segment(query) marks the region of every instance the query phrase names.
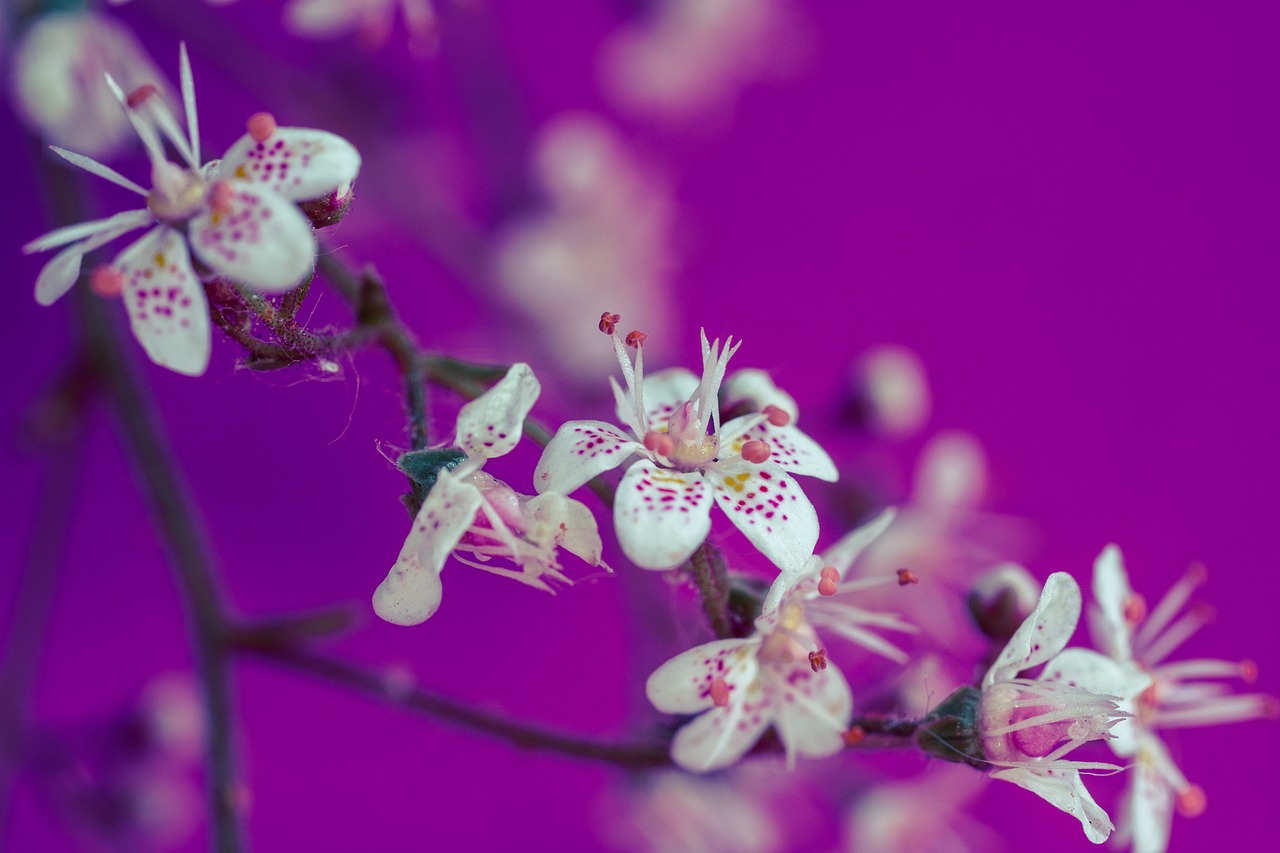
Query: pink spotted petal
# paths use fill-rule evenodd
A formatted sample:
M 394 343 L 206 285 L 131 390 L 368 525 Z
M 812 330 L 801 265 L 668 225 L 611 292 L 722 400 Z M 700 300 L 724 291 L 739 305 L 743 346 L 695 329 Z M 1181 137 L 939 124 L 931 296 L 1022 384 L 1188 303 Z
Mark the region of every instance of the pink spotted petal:
M 440 604 L 442 593 L 440 575 L 445 560 L 474 520 L 483 499 L 479 491 L 469 481 L 458 478 L 452 471 L 440 473 L 417 516 L 396 562 L 373 596 L 373 607 L 378 616 L 391 623 L 402 625 L 419 624 L 434 614 Z
M 518 443 L 522 434 L 524 421 L 540 393 L 540 384 L 529 365 L 519 362 L 513 365 L 503 379 L 486 392 L 462 407 L 457 418 L 457 444 L 468 456 L 486 458 L 498 457 L 510 452 Z
M 279 128 L 261 143 L 246 133 L 223 156 L 220 174 L 224 178 L 248 181 L 292 201 L 304 201 L 319 198 L 335 192 L 344 193 L 356 179 L 361 163 L 360 155 L 351 143 L 339 136 L 322 130 L 295 128 Z
M 700 473 L 660 468 L 647 461 L 639 461 L 630 467 L 619 485 L 615 498 L 614 513 L 615 528 L 623 551 L 632 562 L 643 568 L 658 570 L 673 568 L 683 563 L 704 540 L 710 531 L 711 490 Z
M 692 714 L 715 706 L 710 691 L 713 680 L 722 679 L 728 684 L 730 701 L 756 681 L 759 669 L 757 653 L 760 643 L 759 639 L 728 639 L 707 643 L 686 651 L 667 661 L 650 676 L 646 684 L 646 694 L 650 701 L 659 711 L 676 714 Z
M 756 464 L 735 458 L 708 468 L 706 476 L 714 488 L 716 502 L 748 539 L 785 574 L 803 572 L 813 554 L 818 535 L 818 520 L 812 504 L 791 477 L 772 461 Z
M 991 777 L 1008 781 L 1036 794 L 1055 807 L 1079 819 L 1089 840 L 1097 845 L 1105 841 L 1115 828 L 1106 813 L 1094 800 L 1085 787 L 1078 770 L 1016 767 L 991 772 Z
M 853 713 L 853 697 L 847 681 L 833 664 L 818 672 L 813 672 L 806 660 L 776 674 L 774 706 L 776 710 L 776 729 L 785 749 L 789 766 L 794 766 L 796 756 L 822 758 L 836 754 L 844 748 L 843 734 L 848 728 Z
M 761 735 L 773 721 L 773 709 L 764 691 L 748 692 L 741 699 L 723 707 L 715 707 L 701 714 L 678 731 L 672 743 L 671 756 L 677 765 L 691 772 L 709 772 L 727 767 L 735 763 L 755 745 Z
M 207 209 L 190 221 L 191 248 L 198 258 L 219 274 L 268 293 L 283 292 L 296 286 L 312 269 L 316 252 L 316 243 L 310 224 L 297 208 L 282 196 L 241 182 L 231 182 L 230 212 L 219 214 Z
M 125 277 L 122 295 L 133 333 L 152 361 L 180 373 L 201 376 L 207 367 L 211 348 L 210 318 L 205 293 L 192 268 L 185 241 L 179 232 L 163 225 L 153 229 L 126 249 L 115 259 L 114 264 Z
M 768 444 L 771 452 L 768 458 L 784 470 L 796 474 L 815 477 L 832 483 L 838 479 L 838 471 L 830 456 L 812 439 L 793 426 L 776 427 L 764 420 L 740 432 L 737 426 L 760 420 L 757 415 L 746 415 L 724 424 L 723 433 L 728 447 L 727 451 L 722 447 L 722 454 L 740 454 L 743 444 L 750 440 L 760 440 Z
M 599 421 L 570 421 L 562 425 L 545 449 L 535 469 L 534 480 L 535 490 L 540 493 L 550 492 L 569 493 L 599 474 L 617 467 L 633 454 L 643 450 L 643 446 L 610 424 Z
M 1132 659 L 1132 629 L 1125 617 L 1125 608 L 1133 593 L 1123 563 L 1122 553 L 1116 545 L 1108 544 L 1094 563 L 1093 594 L 1095 606 L 1090 613 L 1089 627 L 1091 635 L 1097 645 L 1111 657 L 1123 660 Z
M 644 387 L 644 403 L 648 420 L 648 430 L 661 431 L 665 430 L 670 417 L 677 407 L 688 401 L 698 387 L 699 379 L 689 370 L 682 368 L 673 368 L 646 374 L 643 379 Z M 619 410 L 620 420 L 623 413 Z
M 1081 593 L 1075 580 L 1066 573 L 1058 572 L 1051 575 L 1046 582 L 1036 607 L 1014 634 L 986 675 L 983 682 L 984 687 L 1014 678 L 1018 673 L 1043 663 L 1058 654 L 1067 644 L 1075 630 L 1081 610 Z
M 753 411 L 762 411 L 769 406 L 775 406 L 789 414 L 793 425 L 798 417 L 798 407 L 793 397 L 776 386 L 767 372 L 756 369 L 744 369 L 736 371 L 726 378 L 720 389 L 720 396 L 723 409 L 729 411 L 745 404 Z
M 593 566 L 604 566 L 602 542 L 594 516 L 588 508 L 580 502 L 556 493 L 549 492 L 529 499 L 524 506 L 525 515 L 531 520 L 530 529 L 537 531 L 536 538 L 554 539 L 555 544 Z
M 1091 650 L 1072 648 L 1062 651 L 1046 664 L 1041 680 L 1058 682 L 1080 687 L 1096 694 L 1118 697 L 1121 710 L 1133 712 L 1133 700 L 1153 682 L 1150 676 L 1135 665 L 1124 665 Z M 1109 730 L 1114 737 L 1107 743 L 1118 756 L 1132 756 L 1138 748 L 1137 733 L 1131 719 L 1122 719 Z

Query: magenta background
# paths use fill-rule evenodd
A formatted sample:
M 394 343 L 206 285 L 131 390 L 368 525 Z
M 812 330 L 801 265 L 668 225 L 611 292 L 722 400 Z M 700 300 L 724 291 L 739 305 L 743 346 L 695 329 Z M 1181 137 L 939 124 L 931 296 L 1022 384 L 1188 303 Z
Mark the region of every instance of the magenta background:
M 690 362 L 697 325 L 747 341 L 735 363 L 769 368 L 801 402 L 808 430 L 830 438 L 833 402 L 850 357 L 878 341 L 911 345 L 928 365 L 937 403 L 931 428 L 966 427 L 986 443 L 997 510 L 1038 521 L 1041 544 L 1030 565 L 1039 576 L 1064 568 L 1086 583 L 1092 559 L 1107 540 L 1123 546 L 1137 587 L 1156 597 L 1193 558 L 1206 562 L 1220 621 L 1187 646 L 1187 655 L 1257 658 L 1263 689 L 1275 690 L 1276 375 L 1280 213 L 1277 21 L 1275 4 L 889 4 L 797 2 L 806 17 L 810 58 L 791 79 L 748 86 L 724 127 L 681 135 L 623 123 L 676 184 L 680 210 L 682 338 L 653 347 L 671 362 Z M 233 347 L 218 340 L 210 373 L 198 381 L 147 368 L 215 545 L 230 599 L 247 615 L 365 601 L 397 551 L 408 525 L 396 499 L 403 485 L 373 446 L 403 437 L 395 380 L 382 354 L 361 354 L 341 382 L 321 383 L 235 372 Z M 508 748 L 252 662 L 237 666 L 238 730 L 254 803 L 248 829 L 257 850 L 351 850 L 593 848 L 598 800 L 614 770 Z M 407 631 L 370 620 L 335 649 L 370 663 L 405 663 L 427 686 L 551 725 L 620 737 L 654 716 L 640 699 L 646 668 L 674 651 L 618 627 L 625 581 L 590 582 L 551 598 L 455 566 L 446 570 L 444 609 L 426 625 Z M 67 722 L 112 712 L 154 673 L 190 666 L 191 655 L 174 586 L 107 419 L 95 418 L 75 526 L 34 699 L 40 719 Z M 596 48 L 629 4 L 594 0 L 492 1 L 487 12 L 446 14 L 444 58 L 419 64 L 395 41 L 356 81 L 396 128 L 463 127 L 453 77 L 482 50 L 476 21 L 492 17 L 490 37 L 517 78 L 531 126 L 568 109 L 606 109 L 594 79 Z M 1 554 L 14 567 L 26 539 L 40 463 L 14 447 L 17 414 L 64 361 L 70 308 L 39 309 L 29 295 L 40 262 L 16 250 L 43 230 L 14 118 L 2 118 L 9 186 L 2 256 L 10 259 L 0 316 L 6 347 Z M 207 147 L 223 148 L 262 101 L 239 90 L 227 68 L 254 75 L 256 45 L 316 63 L 325 49 L 281 36 L 254 8 L 169 8 L 165 26 L 146 23 L 161 4 L 140 0 L 129 11 L 162 68 L 173 70 L 176 31 L 193 51 Z M 1175 823 L 1173 850 L 1250 849 L 1267 830 L 1278 739 L 1270 724 L 1255 723 L 1175 736 L 1174 756 L 1210 797 L 1205 817 Z M 379 233 L 390 167 L 370 161 L 354 214 L 338 237 L 356 259 L 377 261 L 404 315 L 425 339 L 479 358 L 541 360 L 513 342 L 487 345 L 440 306 L 477 305 L 420 255 L 409 222 Z M 1034 832 L 1039 850 L 1086 849 L 1076 824 L 1011 786 L 995 786 L 979 814 L 1012 840 Z M 20 788 L 10 840 L 16 850 L 61 848 L 48 818 Z M 263 26 L 245 43 L 184 20 Z M 322 120 L 302 102 L 268 104 L 285 122 Z M 503 163 L 518 169 L 525 130 L 512 129 Z M 546 420 L 608 414 L 601 403 L 588 411 L 538 410 Z M 8 613 L 16 571 L 0 577 L 0 613 Z M 383 130 L 331 123 L 358 140 Z M 1099 785 L 1106 805 L 1119 784 Z M 893 450 L 909 462 L 916 443 Z

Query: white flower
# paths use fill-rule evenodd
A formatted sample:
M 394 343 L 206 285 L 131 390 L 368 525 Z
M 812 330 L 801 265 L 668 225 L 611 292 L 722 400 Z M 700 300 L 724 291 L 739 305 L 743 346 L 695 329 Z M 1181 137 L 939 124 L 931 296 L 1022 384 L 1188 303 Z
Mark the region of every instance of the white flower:
M 1105 655 L 1086 650 L 1070 650 L 1054 666 L 1056 677 L 1121 697 L 1121 707 L 1134 715 L 1116 726 L 1109 745 L 1117 755 L 1136 758 L 1135 772 L 1126 794 L 1125 820 L 1120 835 L 1131 842 L 1138 853 L 1162 853 L 1167 847 L 1174 810 L 1191 817 L 1202 812 L 1206 800 L 1200 787 L 1188 782 L 1170 757 L 1157 732 L 1161 728 L 1214 725 L 1276 715 L 1276 699 L 1260 694 L 1231 695 L 1225 684 L 1198 679 L 1240 678 L 1251 682 L 1257 675 L 1253 662 L 1197 659 L 1167 663 L 1166 658 L 1212 618 L 1205 608 L 1193 606 L 1179 618 L 1193 591 L 1206 577 L 1202 566 L 1194 566 L 1176 583 L 1148 616 L 1145 600 L 1131 589 L 1118 546 L 1107 545 L 1094 564 L 1094 605 L 1089 614 L 1091 634 Z
M 331 38 L 351 32 L 358 32 L 363 42 L 371 47 L 378 47 L 385 43 L 392 27 L 396 10 L 400 9 L 407 29 L 415 45 L 425 50 L 435 49 L 437 37 L 437 17 L 430 0 L 293 0 L 284 10 L 284 26 L 295 36 L 324 39 Z
M 985 676 L 982 683 L 981 730 L 983 755 L 990 764 L 1002 768 L 991 773 L 992 777 L 1009 781 L 1033 792 L 1056 807 L 1080 819 L 1088 840 L 1101 844 L 1114 828 L 1108 816 L 1096 803 L 1082 783 L 1080 770 L 1113 771 L 1121 769 L 1111 764 L 1065 760 L 1063 756 L 1087 741 L 1110 738 L 1109 730 L 1128 714 L 1118 709 L 1115 696 L 1099 695 L 1060 676 L 1059 655 L 1075 631 L 1081 608 L 1081 595 L 1077 583 L 1066 573 L 1055 573 L 1048 579 L 1034 612 L 1024 621 Z M 1047 662 L 1040 680 L 1018 678 L 1019 673 Z
M 659 711 L 678 714 L 700 714 L 676 733 L 670 753 L 676 764 L 695 773 L 726 768 L 744 755 L 770 726 L 775 727 L 786 753 L 788 766 L 794 766 L 796 755 L 820 759 L 840 752 L 852 714 L 852 694 L 846 681 L 834 665 L 814 663 L 810 652 L 815 646 L 812 628 L 802 623 L 768 633 L 756 632 L 751 638 L 714 641 L 689 650 L 666 662 L 650 676 L 646 685 L 647 696 Z
M 11 87 L 16 108 L 26 123 L 49 143 L 100 158 L 115 153 L 132 137 L 132 131 L 114 96 L 102 82 L 107 72 L 128 89 L 161 79 L 161 75 L 133 34 L 124 26 L 108 17 L 87 12 L 41 15 L 24 34 L 13 55 Z
M 835 469 L 826 453 L 800 432 L 772 425 L 765 414 L 744 415 L 721 426 L 717 397 L 729 358 L 737 349 L 729 338 L 723 349 L 702 335 L 703 372 L 700 380 L 685 370 L 662 371 L 646 380 L 643 373 L 643 333 L 634 332 L 627 337 L 637 350 L 634 368 L 614 327 L 618 315 L 604 315 L 600 327 L 610 333 L 628 387 L 625 393 L 611 377 L 619 417 L 631 434 L 602 421 L 573 421 L 563 424 L 545 450 L 534 476 L 537 491 L 568 492 L 637 454 L 643 457 L 628 469 L 617 490 L 614 509 L 615 525 L 623 550 L 632 561 L 645 568 L 664 569 L 680 565 L 704 541 L 710 530 L 710 508 L 714 501 L 758 549 L 784 572 L 800 572 L 812 555 L 818 532 L 816 512 L 788 472 L 835 479 Z
M 183 374 L 198 375 L 206 370 L 211 346 L 208 308 L 191 254 L 215 275 L 222 275 L 268 293 L 289 291 L 313 269 L 316 242 L 309 222 L 293 203 L 347 190 L 361 166 L 358 152 L 344 139 L 320 130 L 277 128 L 270 116 L 260 113 L 249 120 L 250 131 L 231 147 L 222 161 L 201 165 L 195 94 L 185 46 L 181 49 L 181 78 L 186 121 L 185 134 L 152 85 L 141 86 L 126 96 L 110 77 L 106 77 L 151 158 L 153 189 L 147 190 L 90 158 L 55 147 L 54 151 L 71 163 L 146 198 L 146 207 L 99 220 L 60 228 L 24 246 L 27 253 L 65 247 L 45 265 L 36 282 L 37 302 L 48 306 L 65 294 L 78 278 L 84 255 L 134 229 L 155 226 L 117 256 L 112 265 L 95 272 L 95 290 L 122 293 L 134 334 L 153 361 Z M 184 162 L 180 165 L 167 159 L 162 139 L 170 141 Z
M 417 624 L 432 616 L 439 606 L 442 593 L 440 574 L 450 552 L 459 562 L 551 591 L 543 577 L 566 583 L 555 554 L 559 546 L 592 565 L 607 568 L 601 558 L 601 542 L 593 516 L 583 504 L 553 492 L 530 498 L 516 493 L 510 487 L 480 470 L 486 460 L 508 454 L 521 439 L 523 422 L 540 392 L 540 384 L 527 364 L 515 364 L 498 384 L 460 409 L 456 426 L 456 445 L 466 456 L 453 470 L 440 469 L 395 564 L 373 595 L 373 609 L 384 620 L 403 625 Z M 493 558 L 503 558 L 518 567 L 514 570 L 488 565 Z
M 813 556 L 802 574 L 780 574 L 769 590 L 756 623 L 757 629 L 766 632 L 790 625 L 807 624 L 819 630 L 825 629 L 898 663 L 906 663 L 907 654 L 869 628 L 913 633 L 918 629 L 895 614 L 871 611 L 851 603 L 848 599 L 868 588 L 885 584 L 912 582 L 910 574 L 905 572 L 899 575 L 842 582 L 842 577 L 859 555 L 893 520 L 894 510 L 887 510 L 866 524 L 850 533 L 822 554 Z

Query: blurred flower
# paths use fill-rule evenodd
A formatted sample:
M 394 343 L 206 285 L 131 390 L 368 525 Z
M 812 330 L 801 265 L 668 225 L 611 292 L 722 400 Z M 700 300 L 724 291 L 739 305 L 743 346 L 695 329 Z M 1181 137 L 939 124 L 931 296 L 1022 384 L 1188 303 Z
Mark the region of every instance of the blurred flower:
M 132 137 L 130 126 L 115 97 L 103 83 L 104 74 L 109 74 L 129 91 L 145 83 L 158 83 L 163 77 L 127 27 L 105 16 L 88 11 L 40 16 L 28 29 L 15 50 L 12 61 L 12 94 L 18 113 L 30 128 L 50 143 L 96 157 L 107 157 L 119 151 Z
M 433 51 L 437 47 L 438 33 L 436 14 L 430 0 L 294 0 L 284 9 L 284 25 L 294 36 L 322 39 L 334 38 L 354 32 L 358 34 L 362 42 L 371 49 L 384 45 L 392 28 L 397 8 L 401 11 L 412 45 L 425 52 Z
M 702 119 L 706 111 L 732 99 L 742 85 L 795 60 L 798 26 L 786 0 L 661 0 L 648 19 L 625 28 L 606 43 L 602 56 L 602 83 L 607 94 L 625 110 L 672 120 Z
M 1148 615 L 1146 601 L 1131 588 L 1119 548 L 1113 544 L 1104 549 L 1094 565 L 1094 606 L 1090 612 L 1090 633 L 1105 655 L 1083 649 L 1066 651 L 1054 667 L 1054 677 L 1092 689 L 1116 693 L 1133 716 L 1115 727 L 1110 745 L 1116 755 L 1138 759 L 1126 795 L 1127 804 L 1120 834 L 1140 853 L 1161 853 L 1167 848 L 1173 812 L 1196 817 L 1205 807 L 1204 791 L 1186 780 L 1157 734 L 1160 728 L 1206 726 L 1276 716 L 1276 699 L 1260 694 L 1230 695 L 1226 685 L 1197 679 L 1236 678 L 1252 681 L 1257 675 L 1253 662 L 1199 659 L 1165 663 L 1165 659 L 1212 618 L 1206 608 L 1194 606 L 1179 618 L 1193 591 L 1205 578 L 1204 568 L 1194 565 Z
M 555 554 L 560 546 L 594 566 L 603 566 L 601 543 L 594 518 L 585 506 L 556 492 L 528 498 L 480 470 L 486 460 L 510 453 L 521 439 L 524 420 L 540 393 L 540 384 L 527 363 L 515 364 L 498 384 L 460 409 L 456 425 L 456 443 L 460 454 L 439 456 L 441 463 L 430 472 L 430 489 L 398 558 L 372 599 L 374 610 L 384 620 L 403 625 L 419 624 L 437 611 L 442 597 L 440 574 L 450 551 L 459 562 L 551 591 L 543 577 L 566 583 Z M 518 567 L 516 571 L 487 565 L 494 558 L 503 558 Z
M 834 477 L 829 458 L 800 453 L 797 444 L 774 443 L 774 433 L 765 433 L 765 440 L 738 441 L 768 419 L 764 414 L 744 415 L 721 426 L 718 395 L 728 361 L 737 348 L 729 337 L 723 348 L 702 335 L 703 370 L 701 380 L 690 390 L 690 373 L 666 371 L 645 379 L 643 369 L 644 333 L 631 332 L 627 340 L 636 350 L 634 368 L 615 328 L 619 315 L 604 314 L 599 327 L 610 334 L 627 386 L 625 393 L 611 376 L 618 416 L 632 435 L 602 421 L 572 421 L 562 425 L 546 448 L 534 474 L 537 491 L 571 492 L 597 474 L 617 467 L 637 453 L 644 458 L 629 467 L 616 491 L 614 521 L 622 549 L 632 561 L 643 568 L 666 569 L 680 565 L 705 539 L 711 528 L 710 513 L 713 500 L 764 555 L 785 572 L 798 572 L 810 559 L 819 532 L 815 510 L 788 472 Z
M 848 853 L 967 853 L 972 850 L 992 851 L 1000 846 L 997 834 L 967 815 L 964 810 L 983 788 L 985 777 L 967 767 L 934 763 L 925 773 L 902 783 L 878 785 L 856 800 L 847 814 L 845 836 Z
M 852 716 L 852 696 L 848 684 L 834 665 L 813 663 L 812 650 L 816 648 L 813 629 L 799 621 L 789 621 L 768 632 L 758 631 L 749 638 L 719 640 L 690 649 L 665 663 L 648 678 L 645 694 L 660 712 L 700 715 L 682 727 L 673 739 L 671 755 L 676 764 L 695 773 L 725 768 L 740 759 L 771 725 L 776 729 L 790 768 L 798 756 L 818 758 L 834 755 L 844 747 L 843 737 Z
M 614 128 L 602 119 L 584 113 L 558 117 L 541 129 L 534 143 L 532 174 L 545 195 L 545 207 L 508 225 L 497 237 L 494 250 L 497 282 L 507 297 L 533 320 L 560 367 L 582 378 L 595 377 L 603 366 L 600 349 L 585 312 L 578 322 L 572 312 L 590 305 L 607 304 L 625 316 L 643 316 L 649 333 L 664 339 L 679 312 L 671 297 L 673 201 L 668 183 L 652 170 L 643 167 Z
M 1121 769 L 1111 764 L 1068 760 L 1062 757 L 1087 741 L 1110 739 L 1110 728 L 1129 715 L 1118 708 L 1116 696 L 1100 695 L 1059 677 L 1059 655 L 1075 630 L 1082 607 L 1079 587 L 1069 575 L 1059 572 L 1048 577 L 1035 610 L 1028 616 L 985 675 L 982 684 L 980 727 L 983 759 L 997 768 L 990 776 L 1019 785 L 1080 820 L 1087 837 L 1096 844 L 1104 841 L 1114 828 L 1107 814 L 1096 804 L 1079 777 L 1082 770 L 1115 771 Z M 1048 662 L 1039 680 L 1019 678 L 1018 673 Z
M 826 629 L 897 663 L 906 663 L 907 654 L 868 628 L 914 633 L 917 629 L 894 614 L 869 611 L 849 601 L 862 591 L 878 585 L 909 583 L 908 576 L 899 575 L 842 582 L 841 577 L 866 546 L 888 527 L 894 516 L 893 510 L 889 510 L 849 534 L 822 554 L 813 556 L 803 574 L 780 574 L 770 589 L 756 623 L 758 629 L 767 632 L 793 624 L 809 624 L 818 629 Z
M 903 346 L 883 345 L 868 350 L 854 363 L 852 377 L 852 393 L 858 422 L 870 431 L 887 438 L 906 438 L 919 432 L 926 424 L 931 412 L 932 401 L 924 364 L 916 353 Z
M 1007 642 L 1034 609 L 1041 591 L 1041 586 L 1024 567 L 1014 563 L 1003 563 L 985 572 L 976 579 L 967 596 L 967 602 L 970 613 L 980 630 L 990 639 L 999 643 Z
M 279 128 L 267 113 L 250 117 L 249 132 L 231 147 L 222 161 L 201 165 L 194 87 L 185 45 L 181 49 L 181 78 L 187 125 L 185 134 L 153 85 L 147 83 L 126 95 L 109 75 L 106 79 L 145 146 L 152 164 L 150 192 L 90 158 L 55 147 L 54 151 L 69 162 L 146 198 L 146 207 L 99 220 L 60 228 L 24 246 L 27 253 L 65 246 L 41 271 L 36 284 L 36 301 L 47 306 L 63 296 L 77 280 L 84 255 L 128 232 L 154 224 L 154 228 L 118 255 L 113 264 L 94 271 L 93 289 L 104 295 L 123 294 L 133 332 L 153 361 L 181 373 L 200 375 L 206 370 L 210 353 L 209 311 L 190 253 L 213 272 L 269 293 L 286 291 L 297 285 L 313 268 L 316 244 L 310 224 L 293 203 L 348 190 L 360 167 L 360 156 L 345 139 L 320 130 Z M 165 156 L 164 139 L 168 140 L 186 163 L 176 165 Z

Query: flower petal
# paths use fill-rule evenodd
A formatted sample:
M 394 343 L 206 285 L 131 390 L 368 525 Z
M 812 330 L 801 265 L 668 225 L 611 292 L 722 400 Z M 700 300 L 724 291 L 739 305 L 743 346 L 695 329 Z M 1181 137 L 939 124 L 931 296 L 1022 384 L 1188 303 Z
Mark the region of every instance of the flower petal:
M 446 558 L 473 522 L 483 499 L 480 492 L 469 481 L 457 478 L 453 472 L 442 471 L 423 504 L 396 562 L 373 596 L 373 608 L 379 617 L 394 624 L 411 625 L 421 623 L 435 613 L 441 601 L 442 588 L 439 576 Z
M 334 192 L 344 193 L 355 180 L 361 165 L 360 155 L 353 145 L 343 138 L 327 131 L 302 128 L 278 128 L 271 136 L 260 142 L 247 133 L 234 143 L 222 158 L 221 175 L 226 178 L 252 182 L 291 201 L 304 201 L 322 197 Z
M 773 710 L 766 692 L 748 690 L 740 701 L 706 711 L 679 730 L 672 742 L 671 756 L 676 764 L 692 772 L 709 772 L 732 765 L 751 749 L 764 731 L 773 722 Z
M 1121 710 L 1132 712 L 1135 698 L 1152 683 L 1151 677 L 1136 666 L 1117 662 L 1108 657 L 1087 649 L 1072 648 L 1063 651 L 1047 663 L 1041 680 L 1059 682 L 1084 688 L 1095 694 L 1119 697 Z M 1122 719 L 1109 730 L 1113 736 L 1107 743 L 1118 756 L 1134 755 L 1138 746 L 1133 720 Z
M 1120 834 L 1133 839 L 1133 853 L 1164 853 L 1167 849 L 1171 832 L 1176 793 L 1169 775 L 1164 769 L 1173 765 L 1158 737 L 1150 736 L 1143 739 L 1140 755 L 1133 768 L 1130 782 L 1127 788 L 1120 818 Z M 1174 774 L 1181 776 L 1180 772 L 1173 768 Z
M 178 372 L 195 376 L 203 374 L 208 364 L 211 347 L 210 319 L 206 296 L 192 268 L 185 241 L 180 232 L 162 225 L 153 229 L 122 252 L 114 262 L 125 278 L 122 295 L 134 335 L 153 362 Z
M 896 516 L 896 508 L 887 508 L 873 518 L 847 534 L 836 543 L 825 550 L 821 555 L 822 566 L 833 566 L 843 578 L 847 577 L 849 570 L 867 547 L 881 535 L 892 523 Z
M 672 368 L 648 374 L 643 379 L 643 395 L 649 430 L 662 431 L 666 429 L 668 420 L 677 407 L 688 401 L 698 387 L 699 378 L 689 370 L 682 368 Z M 625 421 L 625 414 L 619 405 L 619 419 Z
M 729 639 L 710 642 L 688 650 L 667 661 L 651 674 L 646 683 L 646 695 L 657 710 L 667 713 L 690 714 L 714 707 L 710 692 L 712 680 L 719 678 L 725 682 L 732 700 L 739 691 L 744 691 L 757 680 L 759 667 L 757 653 L 761 641 L 757 639 Z
M 830 456 L 815 441 L 793 426 L 775 427 L 767 421 L 761 421 L 738 434 L 735 428 L 736 423 L 759 417 L 755 415 L 745 415 L 725 424 L 722 431 L 724 437 L 733 436 L 732 440 L 726 441 L 728 452 L 740 454 L 743 443 L 750 440 L 760 440 L 769 444 L 771 452 L 769 459 L 783 469 L 801 475 L 812 476 L 830 482 L 838 480 L 838 471 Z
M 547 493 L 532 498 L 526 502 L 524 508 L 533 528 L 538 531 L 548 530 L 555 544 L 593 566 L 604 565 L 602 558 L 602 543 L 594 516 L 588 508 L 580 502 L 558 493 Z
M 301 212 L 282 196 L 241 182 L 228 182 L 233 189 L 229 200 L 230 212 L 218 213 L 206 209 L 191 220 L 189 230 L 192 249 L 197 256 L 217 273 L 265 292 L 283 292 L 296 286 L 312 269 L 316 252 L 315 238 L 310 225 Z
M 1125 618 L 1124 609 L 1133 594 L 1123 563 L 1122 555 L 1117 545 L 1108 544 L 1094 563 L 1093 594 L 1096 607 L 1090 614 L 1090 631 L 1096 644 L 1110 656 L 1119 660 L 1128 660 L 1132 658 L 1132 629 Z
M 523 423 L 540 393 L 540 385 L 529 364 L 517 363 L 512 366 L 503 379 L 483 394 L 462 407 L 457 418 L 457 446 L 472 457 L 492 458 L 508 454 L 518 443 L 522 435 Z
M 756 464 L 737 458 L 710 466 L 706 474 L 714 489 L 717 503 L 749 540 L 783 572 L 796 573 L 803 571 L 814 552 L 819 530 L 816 513 L 811 503 L 794 481 L 773 461 Z
M 1064 648 L 1074 631 L 1079 618 L 1081 606 L 1081 593 L 1075 580 L 1066 573 L 1058 572 L 1051 575 L 1046 582 L 1036 607 L 1014 634 L 986 675 L 983 682 L 983 687 L 1013 678 L 1017 673 L 1049 660 Z
M 535 490 L 540 493 L 551 492 L 570 493 L 597 475 L 620 465 L 634 453 L 643 449 L 641 445 L 610 424 L 600 421 L 581 420 L 564 423 L 544 450 L 535 470 L 534 479 Z
M 991 777 L 1011 782 L 1036 794 L 1055 807 L 1079 819 L 1088 839 L 1095 844 L 1101 844 L 1115 828 L 1106 813 L 1093 799 L 1085 787 L 1078 771 L 1073 769 L 1052 769 L 1044 768 L 1033 770 L 1023 767 L 992 771 Z
M 986 459 L 981 445 L 974 436 L 962 431 L 941 432 L 930 440 L 922 451 L 914 477 L 913 502 L 941 512 L 973 509 L 979 505 L 986 491 L 987 469 Z
M 614 514 L 615 529 L 622 549 L 629 559 L 643 569 L 672 569 L 684 562 L 705 539 L 710 530 L 711 489 L 698 471 L 685 473 L 658 467 L 647 461 L 641 461 L 631 466 L 620 483 L 615 497 Z
M 776 386 L 768 373 L 758 369 L 745 369 L 736 371 L 725 380 L 720 390 L 721 407 L 726 411 L 731 411 L 744 404 L 748 405 L 752 411 L 762 411 L 769 405 L 775 406 L 789 414 L 793 424 L 798 418 L 798 407 L 793 397 Z
M 797 755 L 813 758 L 822 758 L 836 754 L 844 748 L 843 734 L 848 728 L 853 713 L 853 698 L 848 684 L 838 669 L 831 665 L 816 674 L 805 662 L 787 667 L 775 685 L 778 695 L 774 699 L 777 732 L 786 750 L 788 765 L 793 767 Z
M 46 263 L 37 279 L 35 290 L 35 301 L 44 306 L 50 306 L 68 292 L 80 275 L 83 256 L 129 231 L 141 227 L 151 221 L 151 214 L 146 209 L 118 214 L 108 219 L 84 224 L 97 226 L 98 230 L 86 239 L 65 248 Z M 60 238 L 66 234 L 55 231 L 24 247 L 24 251 L 36 251 L 59 244 L 52 238 Z

